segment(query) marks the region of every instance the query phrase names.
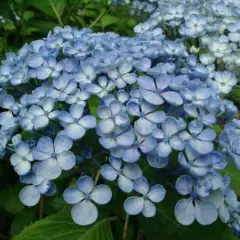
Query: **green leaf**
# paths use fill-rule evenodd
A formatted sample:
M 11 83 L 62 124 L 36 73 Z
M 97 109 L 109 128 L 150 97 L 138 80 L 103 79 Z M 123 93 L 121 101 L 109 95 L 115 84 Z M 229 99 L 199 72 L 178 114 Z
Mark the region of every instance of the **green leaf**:
M 13 221 L 11 225 L 11 232 L 10 230 L 11 236 L 14 236 L 18 234 L 26 227 L 32 224 L 33 224 L 33 222 L 37 220 L 37 216 L 35 210 L 31 209 L 28 210 L 16 216 Z
M 19 193 L 21 189 L 21 186 L 19 185 L 11 185 L 10 187 L 2 189 L 0 192 L 1 200 L 1 206 L 8 212 L 15 215 L 16 214 L 20 213 L 24 208 L 25 206 L 20 202 L 19 197 Z
M 24 11 L 23 15 L 23 19 L 26 20 L 28 20 L 34 17 L 35 13 L 34 11 L 27 10 L 25 11 Z
M 103 28 L 110 25 L 115 23 L 119 21 L 119 18 L 111 15 L 104 15 L 101 19 L 100 21 L 101 25 Z
M 53 17 L 55 16 L 56 18 L 56 15 L 55 10 L 60 17 L 63 13 L 64 9 L 66 6 L 66 0 L 40 0 L 42 1 L 36 0 L 31 0 L 30 2 L 33 7 L 41 11 L 47 15 Z
M 239 186 L 240 178 L 240 171 L 236 166 L 231 159 L 228 160 L 228 164 L 227 167 L 222 171 L 226 174 L 230 175 L 231 177 L 231 183 L 230 185 L 236 193 L 240 196 L 240 184 Z
M 32 21 L 29 23 L 32 27 L 36 27 L 34 28 L 39 29 L 39 31 L 43 34 L 47 34 L 49 31 L 54 30 L 52 29 L 58 25 L 58 24 L 54 22 L 48 21 L 34 20 L 36 21 Z
M 42 220 L 38 221 L 32 225 L 24 229 L 19 235 L 15 236 L 12 240 L 55 240 L 67 240 L 65 239 L 72 240 L 113 240 L 113 238 L 110 227 L 110 222 L 116 218 L 107 218 L 100 220 L 89 226 L 80 226 L 74 223 L 69 214 L 63 212 L 56 214 L 52 215 Z
M 88 105 L 90 112 L 93 116 L 97 116 L 97 111 L 99 104 L 99 98 L 96 96 L 92 96 L 88 101 Z

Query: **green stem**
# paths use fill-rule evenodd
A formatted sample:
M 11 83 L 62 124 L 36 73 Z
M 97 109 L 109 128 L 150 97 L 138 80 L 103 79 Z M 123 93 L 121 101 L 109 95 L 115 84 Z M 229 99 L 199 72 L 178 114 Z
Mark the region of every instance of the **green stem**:
M 94 21 L 94 22 L 91 23 L 88 28 L 92 28 L 102 17 L 107 11 L 109 9 L 105 8 L 107 9 L 104 9 Z
M 94 182 L 94 185 L 97 185 L 97 183 L 100 177 L 101 173 L 101 169 L 100 168 L 97 172 Z
M 61 19 L 52 1 L 53 0 L 48 0 L 57 18 L 60 25 L 63 26 L 62 20 Z
M 128 224 L 129 220 L 129 216 L 127 213 L 126 217 L 123 231 L 123 240 L 126 240 L 127 236 Z
M 71 16 L 72 12 L 73 12 L 80 1 L 81 0 L 76 0 L 69 10 L 65 18 L 66 19 L 67 19 Z

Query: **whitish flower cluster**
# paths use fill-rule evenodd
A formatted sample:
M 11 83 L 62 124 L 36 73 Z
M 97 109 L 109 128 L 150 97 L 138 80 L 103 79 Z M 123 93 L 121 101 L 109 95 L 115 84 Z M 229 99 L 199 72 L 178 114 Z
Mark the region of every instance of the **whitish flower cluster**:
M 149 12 L 149 18 L 144 22 L 137 25 L 134 29 L 137 33 L 142 33 L 160 27 L 162 28 L 167 38 L 172 39 L 180 38 L 183 41 L 189 52 L 194 53 L 199 58 L 201 63 L 205 65 L 210 71 L 227 69 L 226 70 L 232 71 L 238 76 L 240 76 L 239 68 L 240 64 L 240 56 L 239 52 L 240 48 L 240 0 L 188 0 L 184 1 L 178 0 L 170 0 L 156 1 L 158 0 L 140 1 L 138 0 L 133 2 L 133 8 L 143 9 L 145 11 Z M 227 90 L 223 86 L 218 86 L 218 90 L 224 94 Z M 219 81 L 214 79 L 217 83 Z
M 121 37 L 114 33 L 94 33 L 88 29 L 80 30 L 67 26 L 63 28 L 58 27 L 45 38 L 23 46 L 17 54 L 9 53 L 0 68 L 0 82 L 1 86 L 0 105 L 3 110 L 0 114 L 0 139 L 1 155 L 7 154 L 14 169 L 20 176 L 20 181 L 27 185 L 20 191 L 20 199 L 26 206 L 33 206 L 39 202 L 41 195 L 53 195 L 56 191 L 54 180 L 67 170 L 74 175 L 79 171 L 79 160 L 86 168 L 94 162 L 100 169 L 104 184 L 95 185 L 91 177 L 81 176 L 74 187 L 67 188 L 63 195 L 66 202 L 74 205 L 72 209 L 72 218 L 77 224 L 86 225 L 93 223 L 98 218 L 98 211 L 95 204 L 101 205 L 110 202 L 112 195 L 111 189 L 106 184 L 110 181 L 115 181 L 123 192 L 133 194 L 124 201 L 124 210 L 131 215 L 142 214 L 146 217 L 153 217 L 156 212 L 155 204 L 163 201 L 167 188 L 158 183 L 150 184 L 143 174 L 143 166 L 164 171 L 168 174 L 172 163 L 176 167 L 177 175 L 175 191 L 186 197 L 178 201 L 175 208 L 176 219 L 183 225 L 189 225 L 196 220 L 203 225 L 212 224 L 218 217 L 224 222 L 229 224 L 237 231 L 240 223 L 236 221 L 239 203 L 233 190 L 229 187 L 230 179 L 221 175 L 221 171 L 226 167 L 225 148 L 230 151 L 238 166 L 239 145 L 229 140 L 224 148 L 219 145 L 217 134 L 212 127 L 220 120 L 233 118 L 237 110 L 233 103 L 223 98 L 223 93 L 229 92 L 236 82 L 234 75 L 227 72 L 215 71 L 209 72 L 208 66 L 198 62 L 197 57 L 189 56 L 182 42 L 166 40 L 160 28 L 145 32 L 132 37 Z M 232 134 L 227 135 L 235 122 L 225 129 L 226 137 L 233 138 Z M 94 148 L 94 139 L 100 140 L 98 147 Z M 104 154 L 104 159 L 109 159 L 108 163 L 96 156 Z M 238 141 L 238 132 L 235 130 L 234 141 Z

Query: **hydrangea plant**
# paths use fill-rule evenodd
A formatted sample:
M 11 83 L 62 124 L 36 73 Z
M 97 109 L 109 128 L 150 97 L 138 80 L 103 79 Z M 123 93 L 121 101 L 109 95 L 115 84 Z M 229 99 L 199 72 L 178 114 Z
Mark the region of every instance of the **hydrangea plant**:
M 34 206 L 39 202 L 42 195 L 50 196 L 56 193 L 56 181 L 66 171 L 74 175 L 79 169 L 79 165 L 84 166 L 78 180 L 64 191 L 63 197 L 66 202 L 73 205 L 71 212 L 73 221 L 80 225 L 91 225 L 98 217 L 97 205 L 104 205 L 111 201 L 115 186 L 111 181 L 117 181 L 118 188 L 126 194 L 123 208 L 128 215 L 142 214 L 145 218 L 154 217 L 157 203 L 164 201 L 166 195 L 173 191 L 180 195 L 173 210 L 177 221 L 183 225 L 189 225 L 196 221 L 202 225 L 210 225 L 218 219 L 227 224 L 240 235 L 239 204 L 236 193 L 230 186 L 230 177 L 223 174 L 230 157 L 240 169 L 240 122 L 234 118 L 238 108 L 230 101 L 224 98 L 237 82 L 235 74 L 215 68 L 215 59 L 222 56 L 201 55 L 200 60 L 189 50 L 187 44 L 180 39 L 166 40 L 163 30 L 159 27 L 145 31 L 141 31 L 134 37 L 121 37 L 115 33 L 94 33 L 89 29 L 79 29 L 68 26 L 55 28 L 46 38 L 23 45 L 17 54 L 8 53 L 0 68 L 0 106 L 5 110 L 0 113 L 0 149 L 1 157 L 8 155 L 10 161 L 24 186 L 19 194 L 21 202 L 27 206 Z M 182 12 L 180 32 L 191 38 L 205 34 L 207 19 L 201 14 L 186 15 L 184 9 L 177 11 L 172 8 L 167 15 L 178 15 Z M 89 167 L 94 164 L 99 168 L 97 178 L 93 181 Z M 215 124 L 226 124 L 222 133 L 216 132 Z M 147 173 L 146 169 L 155 170 L 156 176 Z M 97 138 L 98 146 L 91 145 Z M 101 173 L 101 183 L 97 184 L 99 175 Z M 225 49 L 222 53 L 233 53 Z M 24 92 L 20 91 L 20 87 L 25 88 Z

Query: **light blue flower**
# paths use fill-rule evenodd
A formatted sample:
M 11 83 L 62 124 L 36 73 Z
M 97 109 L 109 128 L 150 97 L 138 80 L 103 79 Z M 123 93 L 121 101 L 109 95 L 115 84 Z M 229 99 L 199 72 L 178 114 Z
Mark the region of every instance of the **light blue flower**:
M 181 96 L 178 92 L 168 90 L 169 83 L 167 80 L 169 79 L 164 76 L 165 75 L 157 77 L 155 80 L 150 77 L 146 75 L 145 75 L 138 77 L 137 81 L 140 87 L 140 91 L 142 95 L 143 98 L 148 102 L 154 105 L 160 105 L 164 103 L 164 101 L 172 105 L 178 106 L 183 104 L 183 100 Z
M 31 169 L 31 163 L 34 159 L 33 160 L 32 152 L 27 143 L 26 143 L 22 141 L 18 143 L 15 148 L 15 153 L 11 155 L 10 160 L 11 164 L 14 166 L 14 170 L 19 174 L 17 175 L 24 175 L 28 173 Z
M 69 150 L 72 146 L 72 140 L 65 136 L 57 136 L 53 142 L 51 138 L 47 137 L 41 137 L 38 142 L 36 147 L 34 148 L 32 153 L 35 160 L 41 161 L 39 164 L 35 165 L 35 173 L 42 176 L 48 180 L 55 179 L 60 176 L 62 170 L 69 170 L 74 167 L 76 162 L 76 158 L 74 154 Z
M 101 120 L 98 125 L 98 129 L 99 129 L 101 133 L 105 134 L 109 134 L 114 131 L 116 127 L 125 127 L 129 126 L 130 122 L 128 115 L 126 114 L 122 105 L 120 101 L 114 100 L 109 103 L 109 106 L 100 106 L 98 109 L 98 116 L 99 116 Z
M 104 178 L 110 181 L 113 181 L 117 179 L 118 185 L 121 190 L 128 193 L 132 191 L 133 189 L 133 184 L 132 180 L 136 180 L 138 178 L 142 176 L 142 172 L 139 166 L 135 163 L 127 163 L 122 169 L 122 161 L 121 159 L 117 159 L 113 157 L 109 157 L 109 164 L 104 164 L 101 169 L 101 173 Z
M 191 196 L 187 199 L 182 199 L 178 201 L 175 207 L 175 216 L 178 222 L 182 224 L 183 225 L 189 225 L 193 223 L 195 219 L 202 225 L 207 225 L 211 224 L 217 220 L 218 215 L 217 210 L 213 204 L 211 202 L 207 201 L 201 200 L 194 191 L 194 181 L 191 176 L 185 175 L 184 175 L 179 178 L 178 179 L 176 183 L 176 190 L 177 190 L 179 194 L 183 195 L 184 196 L 189 195 Z
M 196 120 L 193 120 L 189 125 L 189 130 L 191 134 L 191 136 L 188 141 L 189 145 L 196 151 L 201 154 L 206 154 L 211 152 L 214 148 L 213 142 L 212 142 L 216 137 L 216 133 L 213 129 L 207 128 L 204 129 L 202 123 Z
M 96 78 L 96 74 L 95 70 L 91 64 L 87 63 L 81 62 L 81 71 L 75 74 L 74 77 L 75 81 L 82 85 L 87 84 L 91 84 L 94 80 Z
M 148 183 L 146 179 L 142 177 L 134 181 L 134 183 L 133 187 L 135 191 L 142 195 L 141 197 L 137 196 L 133 196 L 126 199 L 124 203 L 124 210 L 130 215 L 136 215 L 140 213 L 141 213 L 146 217 L 152 217 L 154 216 L 156 212 L 156 208 L 154 204 L 152 203 L 157 203 L 161 202 L 164 198 L 166 193 L 166 191 L 162 185 L 158 184 L 157 184 L 150 188 Z
M 67 136 L 72 139 L 75 140 L 82 138 L 85 134 L 87 129 L 91 129 L 96 127 L 96 118 L 90 115 L 83 116 L 84 112 L 84 108 L 83 106 L 78 104 L 75 104 L 70 107 L 69 112 L 64 111 L 60 112 L 60 113 L 58 117 L 62 126 L 64 127 L 64 130 Z
M 63 196 L 65 201 L 70 204 L 74 204 L 73 209 L 72 207 L 71 213 L 73 220 L 76 224 L 83 225 L 83 226 L 91 224 L 97 220 L 98 215 L 98 211 L 94 203 L 101 205 L 107 204 L 111 200 L 112 196 L 111 189 L 107 186 L 103 184 L 95 186 L 91 177 L 87 176 L 84 176 L 79 178 L 77 182 L 76 187 L 72 187 L 68 188 L 64 191 Z
M 156 111 L 156 107 L 142 100 L 140 104 L 135 101 L 129 101 L 127 105 L 127 111 L 130 115 L 139 117 L 139 119 L 134 122 L 134 127 L 137 132 L 141 135 L 145 136 L 150 134 L 151 133 L 153 129 L 157 127 L 157 124 L 162 123 L 165 118 L 165 113 L 162 111 Z
M 131 63 L 125 62 L 124 62 L 117 68 L 119 69 L 110 70 L 108 73 L 108 75 L 111 79 L 115 81 L 116 83 L 117 88 L 121 89 L 125 87 L 126 87 L 127 84 L 131 85 L 131 84 L 135 83 L 137 79 L 137 75 L 134 73 L 130 73 L 133 67 Z
M 39 201 L 41 197 L 41 195 L 50 196 L 54 195 L 56 192 L 56 185 L 52 182 L 48 180 L 45 180 L 42 176 L 38 175 L 37 175 L 33 172 L 29 172 L 27 175 L 21 176 L 20 181 L 25 184 L 29 184 L 22 189 L 19 194 L 20 201 L 25 205 L 29 207 L 36 205 Z

